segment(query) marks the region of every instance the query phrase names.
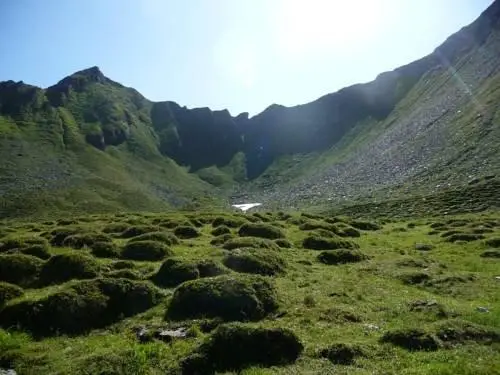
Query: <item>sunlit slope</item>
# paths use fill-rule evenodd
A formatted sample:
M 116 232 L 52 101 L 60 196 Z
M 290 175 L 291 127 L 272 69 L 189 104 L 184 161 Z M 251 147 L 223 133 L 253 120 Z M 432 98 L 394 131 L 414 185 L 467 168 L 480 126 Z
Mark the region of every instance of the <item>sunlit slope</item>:
M 431 193 L 465 184 L 477 177 L 492 175 L 500 172 L 500 111 L 498 105 L 500 101 L 500 34 L 498 29 L 493 29 L 485 41 L 451 61 L 445 58 L 421 77 L 416 84 L 398 103 L 385 119 L 365 118 L 350 129 L 342 139 L 327 151 L 287 156 L 277 159 L 271 167 L 254 182 L 254 191 L 262 197 L 262 190 L 267 201 L 276 203 L 313 204 L 321 202 L 343 203 L 355 199 L 385 199 L 408 193 Z
M 78 79 L 88 79 L 79 90 L 72 88 L 59 94 L 53 89 L 44 90 L 21 83 L 7 82 L 2 84 L 0 128 L 0 214 L 4 216 L 47 215 L 63 212 L 103 212 L 113 210 L 162 210 L 195 205 L 194 197 L 203 202 L 207 185 L 158 151 L 157 146 L 159 141 L 148 122 L 149 104 L 144 100 L 144 109 L 130 101 L 131 95 L 144 99 L 131 90 L 110 82 L 98 82 L 86 76 Z

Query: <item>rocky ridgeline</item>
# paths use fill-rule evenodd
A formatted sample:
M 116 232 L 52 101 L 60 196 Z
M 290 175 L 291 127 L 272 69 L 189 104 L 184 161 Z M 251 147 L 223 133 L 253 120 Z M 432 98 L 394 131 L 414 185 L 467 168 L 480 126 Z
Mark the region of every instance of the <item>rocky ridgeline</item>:
M 453 66 L 447 66 L 446 62 L 423 77 L 419 83 L 399 105 L 387 119 L 377 124 L 380 129 L 376 135 L 342 160 L 306 176 L 290 186 L 269 183 L 260 191 L 246 193 L 250 199 L 257 198 L 266 203 L 276 203 L 280 206 L 295 205 L 305 201 L 323 201 L 344 202 L 360 196 L 369 196 L 376 190 L 385 190 L 387 199 L 392 195 L 391 191 L 408 182 L 426 192 L 435 192 L 443 188 L 461 186 L 475 176 L 480 176 L 492 171 L 496 165 L 490 154 L 498 154 L 498 129 L 488 132 L 490 139 L 479 138 L 489 146 L 490 155 L 480 156 L 483 152 L 474 143 L 475 139 L 466 138 L 470 128 L 476 129 L 479 135 L 473 133 L 475 137 L 485 137 L 480 132 L 491 125 L 494 112 L 479 94 L 482 86 L 488 83 L 488 79 L 500 72 L 500 33 L 492 34 L 487 44 L 469 54 Z

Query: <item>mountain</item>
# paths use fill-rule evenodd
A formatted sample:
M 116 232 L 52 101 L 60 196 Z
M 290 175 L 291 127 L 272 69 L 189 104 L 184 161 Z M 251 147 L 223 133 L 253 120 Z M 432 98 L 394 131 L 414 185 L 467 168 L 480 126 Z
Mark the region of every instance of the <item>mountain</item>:
M 0 214 L 5 216 L 63 212 L 131 210 L 159 210 L 224 205 L 230 195 L 234 199 L 252 198 L 274 206 L 329 205 L 391 199 L 406 194 L 431 194 L 463 185 L 470 180 L 500 173 L 500 163 L 500 1 L 495 1 L 477 20 L 450 37 L 430 55 L 393 71 L 382 73 L 372 82 L 348 87 L 307 104 L 291 107 L 273 105 L 251 119 L 246 112 L 234 117 L 227 111 L 213 111 L 208 108 L 189 109 L 172 102 L 151 102 L 136 91 L 110 80 L 96 66 L 73 74 L 45 90 L 20 82 L 0 82 Z

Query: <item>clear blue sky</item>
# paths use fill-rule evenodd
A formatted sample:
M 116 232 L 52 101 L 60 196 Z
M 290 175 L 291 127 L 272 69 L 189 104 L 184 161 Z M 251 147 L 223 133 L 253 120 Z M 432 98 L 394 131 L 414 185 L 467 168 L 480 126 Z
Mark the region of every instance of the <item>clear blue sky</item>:
M 392 69 L 428 54 L 451 34 L 474 20 L 493 0 L 195 0 L 0 0 L 0 80 L 20 80 L 42 87 L 49 86 L 75 71 L 96 65 L 111 79 L 135 88 L 151 100 L 172 100 L 189 107 L 209 106 L 213 109 L 228 108 L 233 115 L 246 110 L 254 115 L 273 103 L 291 105 L 304 103 L 345 86 L 374 79 L 377 74 Z

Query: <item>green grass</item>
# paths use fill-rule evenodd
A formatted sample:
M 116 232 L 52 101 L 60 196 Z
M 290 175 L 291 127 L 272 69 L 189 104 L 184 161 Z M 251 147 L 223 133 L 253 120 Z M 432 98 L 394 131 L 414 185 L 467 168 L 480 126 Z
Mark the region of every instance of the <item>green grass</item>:
M 500 342 L 486 343 L 477 338 L 465 339 L 453 344 L 437 339 L 438 349 L 430 351 L 411 351 L 381 340 L 387 332 L 404 332 L 419 329 L 436 338 L 442 324 L 465 326 L 465 322 L 488 332 L 497 332 L 500 325 L 500 295 L 498 291 L 499 259 L 480 257 L 488 247 L 487 240 L 500 237 L 500 215 L 496 212 L 456 216 L 422 217 L 408 221 L 400 219 L 384 223 L 379 230 L 361 230 L 361 236 L 348 239 L 357 244 L 363 255 L 359 262 L 324 264 L 318 259 L 319 251 L 303 249 L 302 242 L 311 232 L 299 228 L 306 218 L 297 214 L 265 214 L 260 216 L 271 221 L 264 224 L 281 228 L 291 248 L 272 247 L 260 250 L 264 260 L 272 256 L 287 261 L 283 271 L 265 278 L 277 288 L 278 310 L 259 320 L 245 324 L 250 327 L 291 330 L 304 346 L 304 351 L 297 360 L 282 366 L 270 367 L 249 364 L 240 373 L 251 375 L 278 374 L 371 374 L 376 373 L 419 374 L 492 374 L 500 371 Z M 14 329 L 0 330 L 0 362 L 3 367 L 13 368 L 20 374 L 48 373 L 53 374 L 90 374 L 106 370 L 110 373 L 131 374 L 175 374 L 180 363 L 212 335 L 203 320 L 169 321 L 165 317 L 174 288 L 163 287 L 161 304 L 83 335 L 50 335 L 43 339 L 30 338 L 30 332 Z M 112 224 L 140 223 L 157 235 L 159 223 L 185 222 L 196 219 L 200 224 L 198 237 L 181 239 L 170 247 L 178 264 L 197 265 L 210 261 L 219 268 L 229 254 L 259 254 L 259 237 L 241 237 L 243 247 L 250 238 L 255 249 L 227 250 L 211 244 L 214 219 L 217 223 L 241 220 L 239 215 L 218 212 L 186 213 L 150 213 L 124 214 L 108 214 L 74 217 L 69 221 L 83 233 L 95 233 Z M 56 222 L 10 221 L 0 223 L 0 229 L 9 239 L 38 236 L 59 226 Z M 140 326 L 149 329 L 187 327 L 193 334 L 184 339 L 175 339 L 168 344 L 155 339 L 142 344 L 135 336 Z M 66 283 L 46 286 L 36 283 L 25 287 L 23 296 L 6 301 L 6 306 L 39 299 L 64 290 L 78 281 L 73 280 Z M 130 261 L 125 266 L 133 268 L 134 276 L 149 283 L 160 268 L 162 261 Z M 486 239 L 467 242 L 449 242 L 441 234 L 453 230 L 468 233 L 479 227 L 489 228 Z M 95 258 L 101 277 L 114 272 L 117 258 Z M 92 249 L 85 247 L 80 249 L 52 246 L 49 250 L 51 255 L 80 253 L 91 257 Z M 315 223 L 322 223 L 326 228 L 332 222 L 354 222 L 348 217 L 338 218 L 314 215 Z M 425 282 L 405 283 L 404 275 L 425 273 Z M 120 250 L 128 240 L 111 234 L 113 244 Z M 246 275 L 230 270 L 224 270 L 229 278 L 238 278 Z M 416 250 L 415 243 L 433 245 L 432 250 Z M 330 361 L 344 361 L 342 355 L 349 357 L 348 364 L 334 364 Z M 162 227 L 161 231 L 172 234 L 175 229 Z M 230 229 L 238 237 L 238 227 Z

